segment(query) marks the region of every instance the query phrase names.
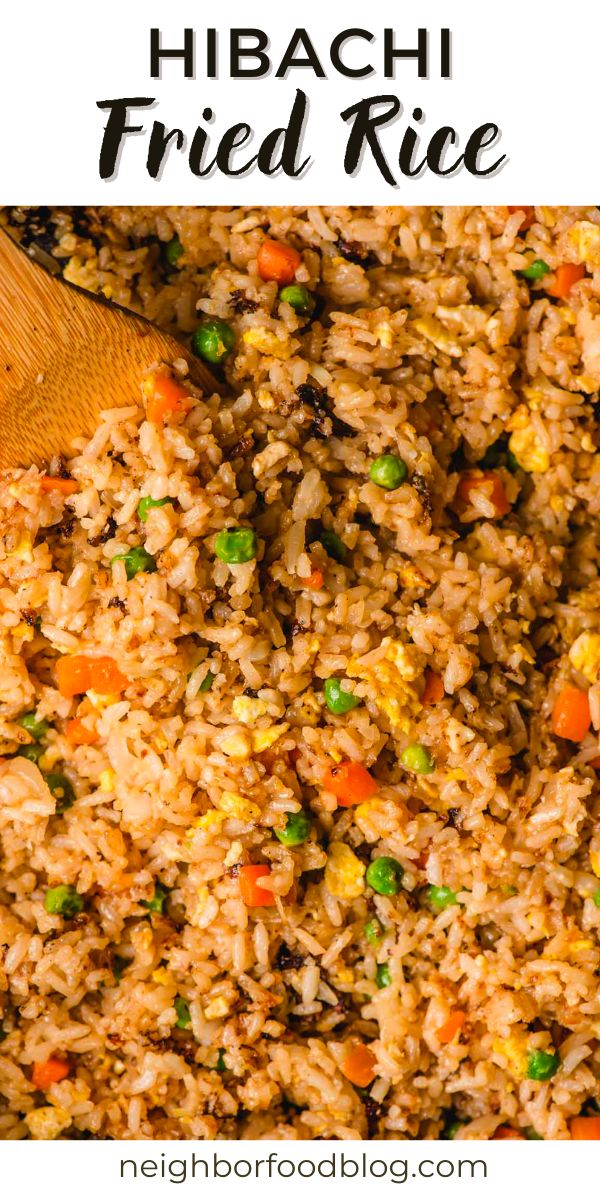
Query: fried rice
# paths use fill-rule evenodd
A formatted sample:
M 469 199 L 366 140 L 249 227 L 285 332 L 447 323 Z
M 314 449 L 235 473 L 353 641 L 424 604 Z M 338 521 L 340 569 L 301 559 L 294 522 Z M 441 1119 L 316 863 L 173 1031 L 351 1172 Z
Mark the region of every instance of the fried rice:
M 221 368 L 223 398 L 181 383 L 190 400 L 153 420 L 148 399 L 162 371 L 153 364 L 128 408 L 113 409 L 107 367 L 104 415 L 90 440 L 77 442 L 68 460 L 4 473 L 0 482 L 0 1014 L 0 1138 L 13 1138 L 570 1138 L 574 1119 L 596 1112 L 600 1066 L 600 792 L 600 593 L 599 562 L 600 213 L 597 208 L 132 208 L 4 210 L 12 231 L 69 280 L 143 313 L 186 340 L 207 316 L 228 322 L 236 343 Z M 258 270 L 256 257 L 267 237 L 301 253 L 294 280 L 311 294 L 310 311 L 298 312 Z M 254 556 L 244 562 L 222 561 L 218 533 L 242 527 L 255 534 Z M 78 656 L 111 664 L 104 687 L 94 675 L 63 685 Z M 372 463 L 390 454 L 405 465 L 401 483 L 381 487 Z M 147 554 L 133 572 L 127 555 L 140 546 Z

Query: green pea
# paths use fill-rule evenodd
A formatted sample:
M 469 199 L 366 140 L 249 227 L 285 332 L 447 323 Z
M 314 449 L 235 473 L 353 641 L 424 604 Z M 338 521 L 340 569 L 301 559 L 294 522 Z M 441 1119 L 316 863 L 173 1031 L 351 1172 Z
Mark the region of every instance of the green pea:
M 533 1127 L 527 1127 L 524 1131 L 527 1140 L 545 1140 L 543 1136 L 537 1132 Z
M 147 520 L 148 514 L 151 509 L 164 506 L 168 504 L 173 504 L 174 500 L 170 497 L 166 497 L 156 500 L 149 497 L 142 497 L 139 502 L 137 508 L 137 514 L 142 523 Z
M 62 773 L 56 772 L 49 772 L 44 774 L 45 781 L 51 793 L 56 798 L 56 814 L 60 814 L 73 806 L 76 798 L 74 789 L 70 781 Z
M 197 329 L 192 337 L 192 347 L 195 354 L 213 364 L 220 364 L 229 356 L 235 344 L 235 335 L 230 325 L 224 321 L 217 318 L 211 318 L 203 322 Z
M 558 1055 L 553 1053 L 548 1053 L 541 1050 L 536 1050 L 529 1053 L 528 1062 L 527 1075 L 529 1079 L 540 1081 L 547 1081 L 555 1075 L 560 1066 L 560 1059 Z
M 429 902 L 439 912 L 443 911 L 446 907 L 458 904 L 456 893 L 447 887 L 431 885 L 427 889 L 426 895 Z
M 600 908 L 600 888 L 593 893 L 592 898 L 593 902 L 596 907 Z
M 18 748 L 17 755 L 25 758 L 37 764 L 44 752 L 44 747 L 35 743 Z
M 315 300 L 311 294 L 305 286 L 298 284 L 295 284 L 284 287 L 279 294 L 279 298 L 290 305 L 300 315 L 310 314 L 315 309 Z
M 435 769 L 435 762 L 425 747 L 417 743 L 407 746 L 400 756 L 400 762 L 406 769 L 417 774 L 431 774 Z
M 285 828 L 281 830 L 277 829 L 274 830 L 275 836 L 283 845 L 291 847 L 299 845 L 305 842 L 309 834 L 311 825 L 309 818 L 304 811 L 297 812 L 288 814 Z
M 512 450 L 507 449 L 506 456 L 506 467 L 511 473 L 515 473 L 519 469 L 521 469 L 518 460 Z
M 320 541 L 329 556 L 342 565 L 347 561 L 348 549 L 336 533 L 332 530 L 327 529 L 322 531 Z
M 384 963 L 377 966 L 375 981 L 378 989 L 382 989 L 390 986 L 392 979 L 391 972 L 388 964 Z
M 127 580 L 131 580 L 140 572 L 153 573 L 157 568 L 156 560 L 153 555 L 146 551 L 144 547 L 139 546 L 132 548 L 124 553 L 113 556 L 110 561 L 111 566 L 116 562 L 123 561 L 125 566 Z
M 207 671 L 203 679 L 198 688 L 198 693 L 201 694 L 208 692 L 211 688 L 216 676 L 212 671 L 208 670 Z
M 402 866 L 396 859 L 388 856 L 381 856 L 372 861 L 366 871 L 366 882 L 376 893 L 384 895 L 395 895 L 400 889 L 404 873 Z
M 524 268 L 519 270 L 518 274 L 531 281 L 536 281 L 542 278 L 549 273 L 551 268 L 543 259 L 536 259 Z
M 217 536 L 215 542 L 215 552 L 222 561 L 232 564 L 239 564 L 247 562 L 255 558 L 257 551 L 257 541 L 255 532 L 247 527 L 235 527 L 222 530 Z
M 63 915 L 67 920 L 72 918 L 84 909 L 84 899 L 72 885 L 60 885 L 47 891 L 44 900 L 44 908 L 50 914 Z
M 18 723 L 24 729 L 38 742 L 42 740 L 46 735 L 49 729 L 49 724 L 44 720 L 38 719 L 35 712 L 29 712 L 24 714 L 19 718 Z
M 372 482 L 386 490 L 395 490 L 406 480 L 408 473 L 407 465 L 401 457 L 394 455 L 388 454 L 376 458 L 371 464 L 369 471 L 369 476 Z
M 8 1032 L 2 1027 L 0 1027 L 0 1042 L 3 1042 L 8 1036 Z
M 168 266 L 175 267 L 178 261 L 184 252 L 184 248 L 178 236 L 174 235 L 172 239 L 168 243 L 164 244 L 164 256 Z
M 373 918 L 365 924 L 364 929 L 365 936 L 370 945 L 377 946 L 380 942 L 385 932 L 384 928 L 381 922 L 378 918 Z
M 141 901 L 141 905 L 150 912 L 162 914 L 164 910 L 164 906 L 170 891 L 158 882 L 155 886 L 153 897 L 150 901 Z
M 342 685 L 343 681 L 334 677 L 332 677 L 324 681 L 324 691 L 326 703 L 329 710 L 336 715 L 342 715 L 357 707 L 362 703 L 362 699 L 350 692 L 345 690 Z
M 445 1125 L 440 1136 L 442 1140 L 453 1140 L 466 1122 L 457 1118 L 453 1118 L 450 1113 L 450 1118 Z
M 176 997 L 174 1001 L 174 1007 L 177 1014 L 176 1028 L 185 1029 L 189 1027 L 191 1023 L 191 1016 L 188 1002 L 183 997 Z
M 222 1072 L 227 1069 L 224 1056 L 224 1052 L 223 1048 L 219 1048 L 216 1065 L 216 1071 Z

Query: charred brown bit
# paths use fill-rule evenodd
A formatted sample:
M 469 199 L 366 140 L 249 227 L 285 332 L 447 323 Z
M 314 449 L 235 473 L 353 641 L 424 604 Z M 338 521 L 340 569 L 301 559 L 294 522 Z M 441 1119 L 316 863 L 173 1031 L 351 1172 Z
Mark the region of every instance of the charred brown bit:
M 88 539 L 88 543 L 93 547 L 97 547 L 105 543 L 113 537 L 114 537 L 117 529 L 117 524 L 115 520 L 112 516 L 109 516 L 103 528 L 100 533 Z
M 361 266 L 365 269 L 375 266 L 377 263 L 377 259 L 372 253 L 356 242 L 346 240 L 340 237 L 335 243 L 340 255 L 353 264 Z
M 299 970 L 304 964 L 304 959 L 303 955 L 296 951 L 292 951 L 286 943 L 282 942 L 275 957 L 275 965 L 280 971 L 293 970 Z
M 233 446 L 224 452 L 225 461 L 231 461 L 248 453 L 254 443 L 253 433 L 244 433 Z
M 423 509 L 427 515 L 431 515 L 432 509 L 432 504 L 430 492 L 428 485 L 423 475 L 416 473 L 412 477 L 411 483 L 418 495 Z
M 230 302 L 234 312 L 239 315 L 256 311 L 259 307 L 258 302 L 249 298 L 240 290 L 236 290 L 231 295 Z

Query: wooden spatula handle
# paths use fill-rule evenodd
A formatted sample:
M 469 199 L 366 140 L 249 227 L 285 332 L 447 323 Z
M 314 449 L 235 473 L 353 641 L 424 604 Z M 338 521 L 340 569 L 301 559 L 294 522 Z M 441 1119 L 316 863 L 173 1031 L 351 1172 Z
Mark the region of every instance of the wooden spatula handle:
M 208 394 L 222 390 L 207 369 L 177 340 L 136 315 L 54 277 L 35 262 L 4 232 L 0 232 L 0 467 L 46 463 L 54 453 L 67 453 L 74 437 L 92 433 L 101 409 L 137 403 L 140 396 L 139 385 L 144 374 L 156 361 L 172 362 L 177 358 L 187 359 L 194 382 Z

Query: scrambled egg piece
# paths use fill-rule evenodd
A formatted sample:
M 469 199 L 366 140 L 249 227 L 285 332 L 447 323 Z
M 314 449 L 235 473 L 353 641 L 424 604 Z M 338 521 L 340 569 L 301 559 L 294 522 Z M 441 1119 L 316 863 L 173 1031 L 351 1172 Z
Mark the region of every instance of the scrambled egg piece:
M 243 732 L 232 733 L 221 740 L 220 745 L 220 749 L 229 757 L 238 760 L 243 760 L 250 757 L 252 746 L 249 738 L 247 734 Z
M 400 579 L 405 588 L 414 588 L 425 587 L 429 586 L 430 581 L 420 569 L 410 562 L 401 567 L 399 571 Z
M 289 728 L 289 723 L 281 723 L 283 724 L 271 726 L 264 730 L 260 730 L 253 733 L 252 738 L 252 742 L 255 753 L 259 753 L 271 747 Z
M 193 837 L 195 829 L 199 829 L 204 832 L 213 829 L 219 830 L 226 818 L 226 813 L 213 809 L 204 814 L 197 819 L 187 832 L 189 838 Z
M 515 430 L 511 435 L 509 441 L 509 448 L 514 455 L 522 469 L 531 473 L 545 473 L 550 467 L 550 454 L 539 438 L 535 430 L 530 427 Z
M 255 821 L 261 816 L 261 809 L 257 804 L 237 793 L 228 791 L 224 791 L 216 802 L 216 808 L 227 816 L 246 821 Z
M 33 563 L 32 542 L 30 533 L 25 529 L 21 535 L 17 544 L 14 549 L 7 554 L 7 558 L 15 558 L 28 563 Z
M 414 321 L 414 328 L 420 333 L 438 349 L 452 357 L 461 357 L 463 349 L 459 342 L 447 331 L 439 320 L 432 316 L 427 316 Z
M 460 357 L 469 345 L 473 344 L 485 331 L 489 319 L 483 309 L 475 305 L 460 304 L 455 306 L 438 306 L 437 317 L 426 315 L 414 322 L 414 328 L 435 345 L 438 349 L 452 357 Z
M 493 1049 L 495 1053 L 502 1055 L 507 1059 L 517 1078 L 526 1078 L 528 1067 L 528 1057 L 525 1036 L 516 1033 L 505 1039 L 495 1038 L 493 1045 Z
M 421 662 L 416 649 L 410 649 L 401 642 L 385 637 L 381 644 L 386 654 L 374 664 L 366 664 L 359 659 L 351 659 L 346 670 L 349 677 L 358 678 L 376 687 L 375 704 L 388 718 L 393 725 L 408 733 L 415 718 L 422 709 L 416 690 L 411 683 L 420 676 L 422 669 Z
M 251 347 L 256 349 L 262 354 L 269 355 L 286 361 L 293 354 L 293 348 L 289 338 L 281 339 L 274 333 L 263 327 L 252 327 L 244 332 L 243 341 Z
M 329 849 L 329 853 L 324 877 L 326 886 L 331 894 L 339 899 L 350 900 L 358 898 L 365 890 L 364 878 L 366 870 L 365 866 L 345 843 L 339 842 L 331 842 Z
M 264 700 L 243 696 L 237 696 L 232 703 L 232 709 L 238 720 L 247 725 L 251 725 L 268 711 L 268 705 Z
M 600 853 L 592 851 L 590 854 L 590 862 L 592 869 L 593 873 L 600 879 Z
M 276 407 L 275 397 L 266 389 L 262 388 L 258 391 L 257 398 L 259 407 L 266 411 L 273 411 Z
M 203 915 L 210 896 L 209 890 L 206 885 L 202 885 L 198 888 L 197 895 L 197 901 L 193 912 L 190 919 L 192 924 L 197 923 Z
M 587 631 L 580 634 L 571 646 L 569 653 L 569 658 L 575 669 L 579 671 L 592 683 L 596 682 L 600 673 L 600 634 Z
M 569 239 L 576 249 L 580 261 L 592 267 L 600 267 L 600 227 L 588 221 L 579 221 L 574 224 L 569 231 Z
M 220 995 L 211 1000 L 204 1009 L 204 1016 L 206 1020 L 218 1019 L 226 1016 L 229 1012 L 229 1003 L 225 996 Z
M 34 636 L 34 629 L 25 622 L 23 621 L 16 626 L 13 631 L 13 636 L 18 639 L 19 638 L 23 641 L 29 642 L 33 640 Z
M 537 389 L 528 387 L 523 389 L 527 395 L 529 405 L 520 405 L 507 423 L 507 428 L 513 431 L 509 440 L 509 448 L 514 455 L 522 469 L 531 473 L 544 473 L 550 467 L 550 456 L 548 451 L 531 422 L 530 412 L 540 408 L 540 401 L 541 395 Z
M 25 1116 L 25 1121 L 33 1138 L 37 1140 L 55 1140 L 71 1123 L 71 1117 L 67 1110 L 59 1106 L 48 1105 L 33 1110 Z
M 99 774 L 99 782 L 100 790 L 104 793 L 109 793 L 113 791 L 116 780 L 116 776 L 115 772 L 112 768 L 108 768 Z
M 152 980 L 157 983 L 162 985 L 169 986 L 174 983 L 174 978 L 171 972 L 166 967 L 158 967 L 152 974 Z

